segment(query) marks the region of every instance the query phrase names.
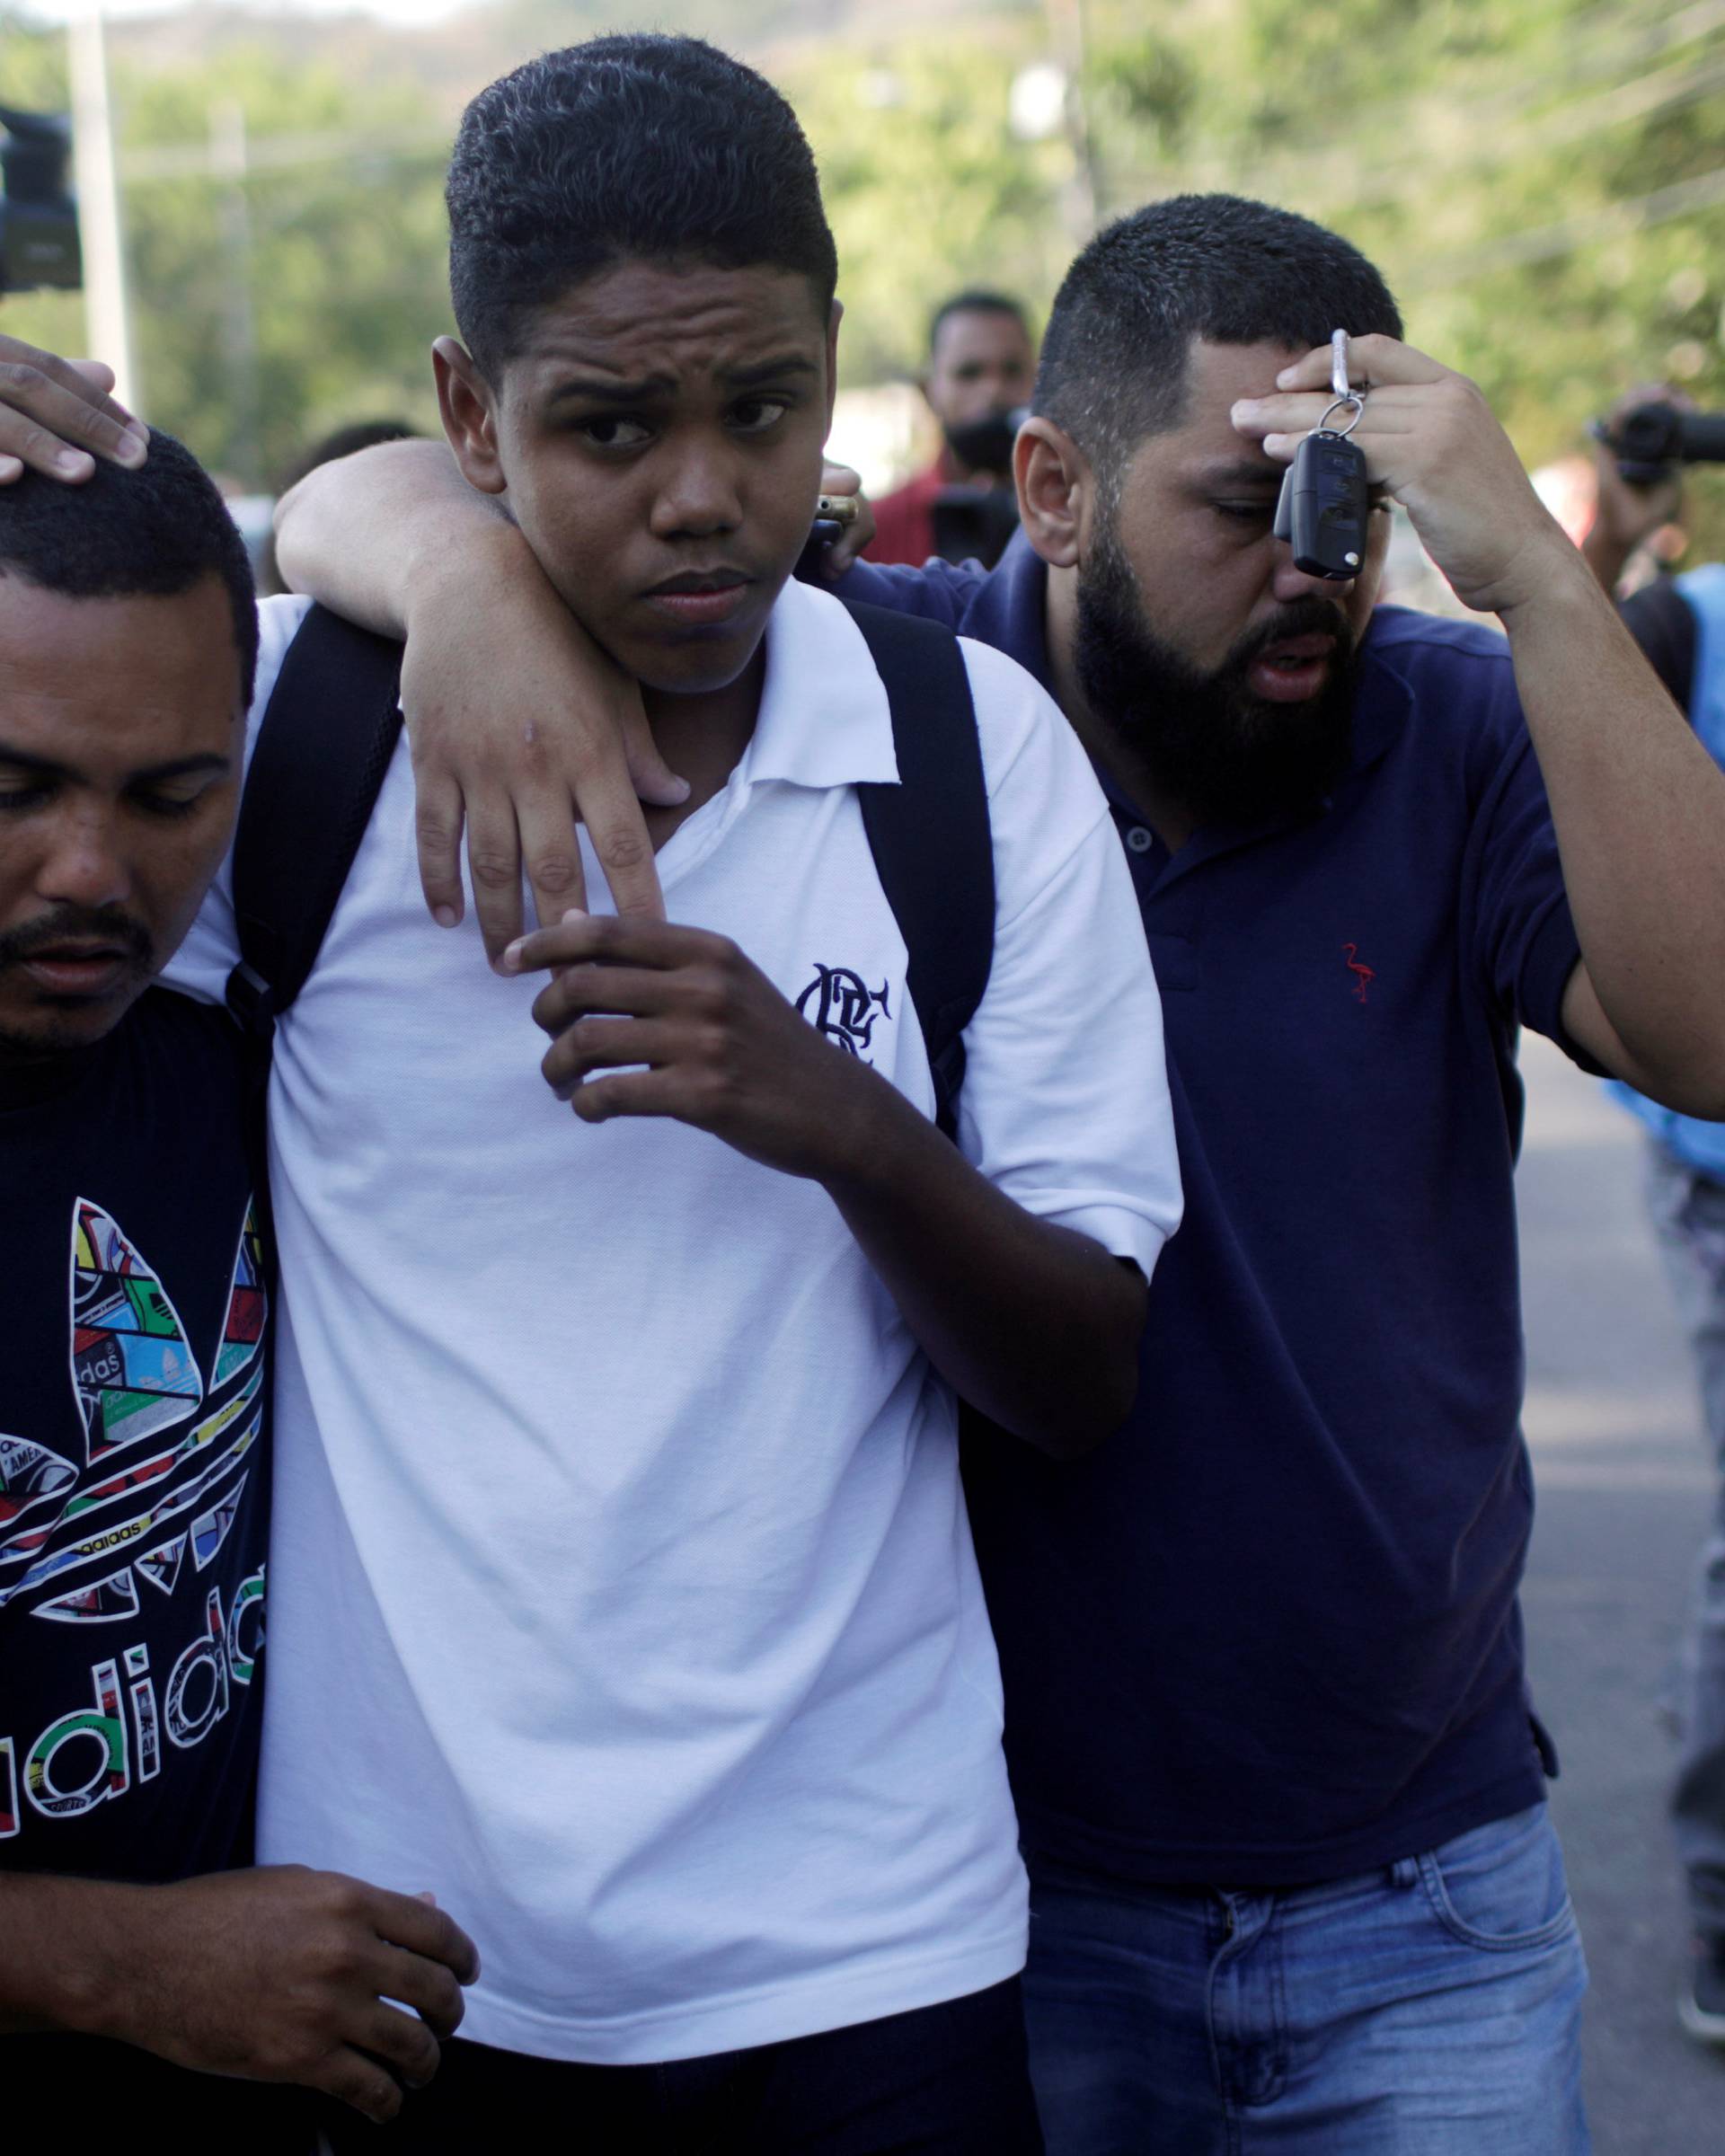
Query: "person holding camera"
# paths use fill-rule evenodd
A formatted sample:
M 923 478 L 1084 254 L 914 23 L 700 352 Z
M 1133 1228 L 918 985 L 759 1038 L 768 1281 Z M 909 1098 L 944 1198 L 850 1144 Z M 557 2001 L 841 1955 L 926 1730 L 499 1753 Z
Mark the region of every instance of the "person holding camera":
M 918 566 L 933 555 L 957 561 L 974 558 L 992 566 L 1018 522 L 1010 466 L 1018 416 L 1030 397 L 1037 358 L 1022 307 L 1006 294 L 971 288 L 945 300 L 933 316 L 924 394 L 942 431 L 942 448 L 933 464 L 874 505 L 875 533 L 865 552 L 871 561 Z
M 1604 589 L 1617 594 L 1637 556 L 1681 515 L 1685 444 L 1696 418 L 1690 400 L 1661 384 L 1642 384 L 1624 393 L 1606 420 L 1591 423 L 1595 448 L 1596 493 L 1593 519 L 1581 542 L 1581 552 Z M 1683 690 L 1673 690 L 1680 704 L 1686 700 L 1686 678 Z
M 1646 1127 L 1646 1199 L 1659 1252 L 1694 1360 L 1707 1440 L 1720 1472 L 1713 1513 L 1697 1562 L 1679 1672 L 1680 1759 L 1671 1792 L 1671 1815 L 1694 1935 L 1694 1962 L 1678 2001 L 1681 2025 L 1702 2043 L 1725 2046 L 1725 1124 L 1678 1113 L 1620 1082 L 1610 1089 Z M 1683 397 L 1656 386 L 1632 391 L 1597 429 L 1598 509 L 1581 549 L 1605 589 L 1614 590 L 1635 552 L 1681 513 L 1684 463 L 1714 460 L 1714 435 L 1725 423 L 1693 411 Z M 1710 754 L 1725 766 L 1725 563 L 1709 562 L 1675 576 L 1659 576 L 1621 602 L 1622 617 Z

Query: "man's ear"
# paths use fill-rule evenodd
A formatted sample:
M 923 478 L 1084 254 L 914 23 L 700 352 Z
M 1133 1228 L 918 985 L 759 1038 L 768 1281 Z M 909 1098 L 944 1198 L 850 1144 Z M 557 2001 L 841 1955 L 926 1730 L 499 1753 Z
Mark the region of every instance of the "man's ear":
M 508 490 L 499 455 L 493 393 L 469 354 L 454 338 L 444 336 L 433 340 L 432 356 L 439 410 L 445 433 L 465 480 L 478 490 L 500 495 Z
M 1082 557 L 1094 508 L 1095 482 L 1089 460 L 1063 429 L 1045 417 L 1032 416 L 1021 426 L 1013 448 L 1013 467 L 1022 524 L 1033 548 L 1052 568 L 1074 568 Z

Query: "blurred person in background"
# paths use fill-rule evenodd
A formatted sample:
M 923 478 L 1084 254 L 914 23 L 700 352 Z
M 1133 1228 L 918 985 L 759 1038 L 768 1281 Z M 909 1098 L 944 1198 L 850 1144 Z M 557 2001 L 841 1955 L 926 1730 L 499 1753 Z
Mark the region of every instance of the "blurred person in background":
M 1713 1516 L 1697 1560 L 1677 1674 L 1680 1755 L 1670 1808 L 1694 1938 L 1694 1960 L 1677 2008 L 1683 2027 L 1702 2043 L 1725 2047 L 1725 1123 L 1684 1115 L 1621 1083 L 1611 1089 L 1647 1128 L 1645 1193 L 1656 1240 L 1694 1359 L 1707 1441 L 1718 1474 Z M 1709 755 L 1725 766 L 1725 564 L 1714 562 L 1643 582 L 1620 603 L 1623 618 Z M 1598 506 L 1581 549 L 1606 591 L 1614 590 L 1632 561 L 1662 533 L 1681 524 L 1683 470 L 1676 464 L 1639 482 L 1625 477 L 1606 442 L 1595 444 Z M 1611 421 L 1648 402 L 1688 402 L 1657 384 L 1633 390 L 1615 406 Z
M 1683 547 L 1684 476 L 1681 463 L 1645 468 L 1623 461 L 1597 429 L 1589 458 L 1573 459 L 1579 483 L 1585 490 L 1591 464 L 1591 505 L 1583 498 L 1575 525 L 1582 554 L 1605 590 L 1622 598 L 1659 578 Z M 1637 411 L 1653 404 L 1688 413 L 1695 408 L 1686 393 L 1662 384 L 1641 384 L 1619 397 L 1604 424 L 1605 438 Z M 1659 601 L 1652 614 L 1625 614 L 1633 631 L 1638 621 L 1647 627 L 1659 618 Z M 1676 701 L 1686 705 L 1687 675 Z
M 1016 500 L 1012 482 L 1012 451 L 1017 417 L 1029 402 L 1035 369 L 1035 349 L 1021 303 L 1001 293 L 971 288 L 943 301 L 932 319 L 924 394 L 942 433 L 942 446 L 933 464 L 874 505 L 875 534 L 866 551 L 869 561 L 919 566 L 931 556 L 994 564 L 1016 526 Z
M 1156 1269 L 1133 1421 L 1091 1459 L 1057 1466 L 975 1447 L 968 1491 L 1007 1686 L 1007 1746 L 1033 1887 L 1026 2001 L 1039 2098 L 1054 2156 L 1163 2149 L 1199 2155 L 1576 2155 L 1587 2147 L 1578 2040 L 1586 1968 L 1544 1793 L 1556 1757 L 1529 1704 L 1517 1595 L 1532 1522 L 1513 1175 L 1521 1129 L 1520 1026 L 1692 1114 L 1725 1111 L 1725 783 L 1674 713 L 1474 384 L 1409 345 L 1384 281 L 1356 249 L 1303 217 L 1234 197 L 1163 200 L 1118 222 L 1083 251 L 1057 297 L 1015 467 L 1023 527 L 995 570 L 854 567 L 840 593 L 930 615 L 1014 656 L 1053 688 L 1107 789 L 1161 982 L 1188 1212 Z M 284 562 L 330 603 L 405 607 L 413 558 L 464 559 L 463 610 L 425 608 L 418 768 L 442 808 L 421 856 L 428 902 L 454 903 L 462 814 L 475 824 L 495 942 L 522 904 L 510 835 L 534 830 L 526 878 L 543 910 L 556 904 L 561 855 L 545 839 L 607 772 L 606 844 L 633 722 L 602 653 L 546 641 L 564 609 L 435 449 L 401 444 L 314 475 L 283 510 Z M 1387 513 L 1352 583 L 1305 575 L 1271 528 L 1284 466 L 1331 404 L 1330 331 L 1349 328 L 1369 480 L 1398 501 L 1462 601 L 1507 631 L 1374 606 Z

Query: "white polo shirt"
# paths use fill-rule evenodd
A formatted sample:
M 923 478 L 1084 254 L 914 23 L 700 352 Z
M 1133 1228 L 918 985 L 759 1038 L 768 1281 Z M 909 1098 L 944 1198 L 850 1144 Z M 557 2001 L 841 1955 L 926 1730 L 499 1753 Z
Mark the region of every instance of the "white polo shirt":
M 409 1893 L 429 1887 L 476 1939 L 484 1963 L 463 2034 L 518 2052 L 610 2063 L 667 2060 L 772 2042 L 945 2001 L 1006 1979 L 1023 1963 L 1027 1904 L 1002 1755 L 999 1680 L 960 1496 L 953 1405 L 822 1188 L 758 1166 L 712 1136 L 666 1119 L 583 1125 L 544 1086 L 530 1006 L 544 981 L 494 976 L 473 924 L 442 932 L 425 915 L 416 875 L 410 761 L 399 748 L 313 976 L 278 1030 L 270 1092 L 271 1170 L 283 1276 L 261 1857 L 336 1869 Z M 1018 1203 L 1151 1268 L 1181 1206 L 1155 994 L 1130 881 L 1093 774 L 1055 705 L 1013 661 L 967 642 L 994 824 L 998 926 L 992 979 L 969 1034 L 960 1134 L 966 1155 Z M 861 984 L 828 1019 L 867 1033 L 859 1051 L 925 1113 L 933 1095 L 898 929 L 874 873 L 854 784 L 897 779 L 889 705 L 858 630 L 831 595 L 791 584 L 772 614 L 758 727 L 728 786 L 677 830 L 658 858 L 669 917 L 731 936 L 793 1002 L 840 969 Z M 218 996 L 236 950 L 226 870 L 170 977 Z M 268 603 L 253 728 L 304 607 Z

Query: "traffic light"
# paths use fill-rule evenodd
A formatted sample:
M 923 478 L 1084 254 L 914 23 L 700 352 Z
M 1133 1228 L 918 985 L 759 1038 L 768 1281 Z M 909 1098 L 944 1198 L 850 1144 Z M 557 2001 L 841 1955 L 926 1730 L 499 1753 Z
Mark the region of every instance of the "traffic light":
M 75 204 L 66 180 L 72 148 L 69 117 L 62 114 L 31 114 L 0 107 L 0 128 L 6 130 L 0 143 L 0 294 L 44 287 L 78 288 L 83 279 Z

